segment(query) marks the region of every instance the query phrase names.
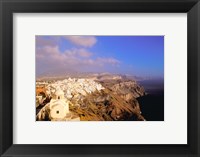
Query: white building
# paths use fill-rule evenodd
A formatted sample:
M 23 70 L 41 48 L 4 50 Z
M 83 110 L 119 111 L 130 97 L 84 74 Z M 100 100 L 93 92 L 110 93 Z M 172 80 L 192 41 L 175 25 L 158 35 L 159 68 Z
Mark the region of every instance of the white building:
M 54 95 L 50 102 L 50 115 L 51 119 L 62 119 L 66 117 L 70 112 L 69 111 L 69 101 L 68 103 L 64 97 L 64 92 L 60 89 L 58 89 L 54 94 Z

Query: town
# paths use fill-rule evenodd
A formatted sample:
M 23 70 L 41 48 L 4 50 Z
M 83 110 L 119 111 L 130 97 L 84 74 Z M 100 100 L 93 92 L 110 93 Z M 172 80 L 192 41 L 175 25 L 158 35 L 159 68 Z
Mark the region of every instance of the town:
M 70 103 L 72 100 L 77 100 L 84 96 L 87 96 L 87 94 L 90 94 L 96 91 L 99 91 L 105 88 L 102 85 L 97 83 L 91 79 L 73 79 L 69 78 L 61 81 L 56 81 L 52 83 L 42 82 L 36 82 L 36 108 L 40 105 L 46 105 L 47 108 L 48 106 L 50 110 L 49 112 L 49 116 L 51 120 L 75 120 L 79 121 L 81 119 L 78 117 L 73 118 L 73 117 L 69 110 L 69 105 L 73 105 L 72 103 Z M 42 119 L 44 116 L 46 108 L 45 108 L 39 112 L 37 116 L 38 119 Z M 77 102 L 78 101 L 74 101 L 76 102 L 74 105 L 77 106 L 81 106 Z

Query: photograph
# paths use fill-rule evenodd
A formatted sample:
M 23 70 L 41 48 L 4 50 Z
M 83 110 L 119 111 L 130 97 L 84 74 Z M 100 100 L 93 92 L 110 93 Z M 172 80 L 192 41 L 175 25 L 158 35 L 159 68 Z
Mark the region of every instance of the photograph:
M 161 35 L 136 35 L 77 35 L 35 35 L 35 42 L 35 97 L 36 102 L 35 111 L 36 121 L 124 121 L 164 121 L 164 40 L 165 36 Z

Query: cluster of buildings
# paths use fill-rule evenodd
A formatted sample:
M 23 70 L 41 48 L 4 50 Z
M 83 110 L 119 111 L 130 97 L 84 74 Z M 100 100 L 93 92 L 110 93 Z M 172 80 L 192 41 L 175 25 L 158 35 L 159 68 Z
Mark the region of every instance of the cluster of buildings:
M 59 89 L 63 91 L 64 93 L 64 97 L 68 99 L 69 100 L 75 95 L 80 95 L 87 96 L 85 95 L 90 94 L 96 91 L 99 91 L 105 88 L 100 84 L 91 79 L 78 79 L 72 78 L 74 79 L 69 78 L 60 81 L 60 80 L 53 83 L 51 83 L 46 86 L 46 94 L 54 95 L 55 91 Z
M 69 108 L 69 104 L 71 99 L 75 97 L 77 98 L 79 95 L 83 96 L 87 96 L 87 94 L 90 94 L 96 91 L 99 91 L 105 88 L 100 84 L 91 79 L 75 79 L 67 78 L 69 79 L 60 80 L 52 83 L 38 82 L 37 81 L 36 86 L 40 87 L 43 83 L 44 87 L 43 93 L 44 92 L 46 96 L 47 97 L 51 97 L 50 103 L 46 104 L 46 105 L 49 109 L 49 116 L 51 120 L 56 120 L 79 121 L 80 119 L 79 117 L 73 118 L 72 117 L 72 113 L 70 113 Z M 45 107 L 38 113 L 37 117 L 43 117 L 42 113 L 45 113 Z M 39 97 L 36 94 L 36 98 Z

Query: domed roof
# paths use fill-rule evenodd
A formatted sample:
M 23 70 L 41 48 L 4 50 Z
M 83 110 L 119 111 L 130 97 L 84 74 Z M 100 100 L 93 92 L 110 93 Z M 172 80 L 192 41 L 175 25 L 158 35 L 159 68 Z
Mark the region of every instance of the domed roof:
M 56 90 L 55 94 L 56 96 L 60 96 L 64 95 L 64 93 L 61 89 L 57 89 L 59 90 Z

